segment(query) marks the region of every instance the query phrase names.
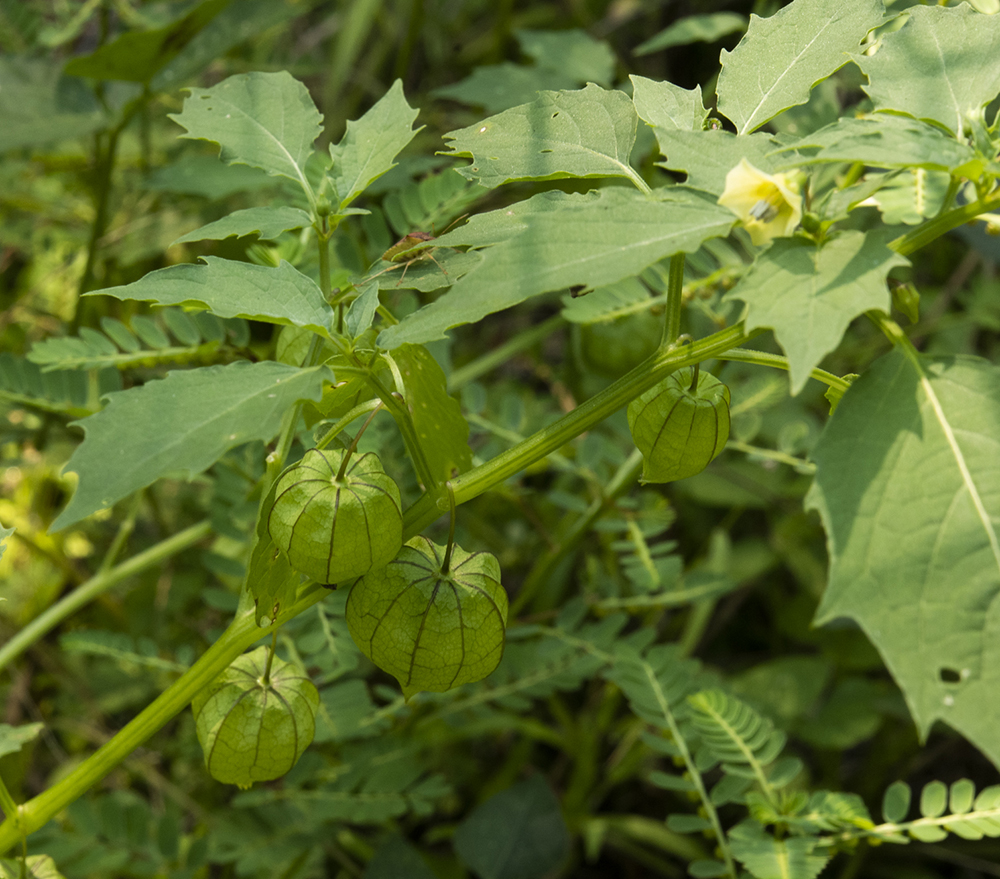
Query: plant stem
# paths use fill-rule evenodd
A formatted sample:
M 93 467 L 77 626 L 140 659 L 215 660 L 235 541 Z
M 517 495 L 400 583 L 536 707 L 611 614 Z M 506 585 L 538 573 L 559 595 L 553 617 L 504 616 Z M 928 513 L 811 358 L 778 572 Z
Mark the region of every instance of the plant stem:
M 767 366 L 788 371 L 790 367 L 787 358 L 783 356 L 749 349 L 734 348 L 716 356 L 716 359 L 744 362 Z M 823 383 L 846 392 L 850 385 L 848 381 L 832 373 L 815 367 L 810 373 L 811 377 Z
M 889 247 L 904 256 L 916 251 L 947 232 L 972 220 L 980 214 L 987 213 L 1000 206 L 1000 188 L 985 198 L 968 204 L 936 217 L 889 243 Z
M 80 608 L 118 583 L 139 572 L 154 566 L 200 541 L 212 533 L 211 523 L 207 519 L 172 536 L 113 568 L 100 572 L 44 611 L 25 626 L 12 638 L 0 648 L 0 670 L 10 664 L 35 642 Z
M 742 322 L 691 344 L 672 349 L 662 348 L 625 375 L 566 415 L 485 463 L 451 480 L 457 504 L 469 501 L 538 460 L 544 457 L 628 404 L 634 398 L 657 383 L 676 369 L 718 356 L 734 347 L 746 342 L 763 330 L 747 332 Z M 419 533 L 447 510 L 447 500 L 440 489 L 427 492 L 404 513 L 404 533 L 409 537 Z
M 683 301 L 683 282 L 686 253 L 680 252 L 672 256 L 670 260 L 664 330 L 661 345 L 666 346 L 672 345 L 676 340 L 680 332 L 680 326 Z
M 38 829 L 103 778 L 117 765 L 185 707 L 196 694 L 247 648 L 295 616 L 322 600 L 328 593 L 322 585 L 312 584 L 295 603 L 279 614 L 275 622 L 263 628 L 256 626 L 252 605 L 237 615 L 226 630 L 189 670 L 166 689 L 163 693 L 105 744 L 53 786 L 19 807 L 19 822 L 8 817 L 0 827 L 0 854 L 20 840 L 22 831 L 27 834 Z

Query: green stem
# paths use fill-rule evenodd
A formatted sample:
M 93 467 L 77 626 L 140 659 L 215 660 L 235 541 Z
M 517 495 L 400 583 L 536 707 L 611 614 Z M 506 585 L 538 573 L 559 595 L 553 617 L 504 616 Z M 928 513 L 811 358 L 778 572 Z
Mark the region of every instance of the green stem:
M 903 255 L 907 255 L 925 246 L 945 233 L 974 219 L 980 214 L 987 213 L 1000 206 L 1000 188 L 985 198 L 968 204 L 936 217 L 889 243 L 889 247 Z
M 1 776 L 0 779 L 0 807 L 7 819 L 16 819 L 18 812 L 18 807 Z
M 515 618 L 550 578 L 563 559 L 575 550 L 594 524 L 617 499 L 634 484 L 641 470 L 643 454 L 635 449 L 627 460 L 621 465 L 599 498 L 595 499 L 586 511 L 579 516 L 560 541 L 540 558 L 530 570 L 510 608 L 510 617 Z
M 718 355 L 715 359 L 744 362 L 771 367 L 788 371 L 790 367 L 787 358 L 783 356 L 749 349 L 735 348 Z M 811 377 L 821 382 L 844 392 L 849 388 L 850 383 L 844 379 L 832 373 L 815 367 L 810 373 Z
M 336 437 L 341 432 L 355 420 L 362 415 L 384 405 L 381 400 L 369 400 L 354 407 L 350 410 L 326 432 L 316 444 L 316 448 L 321 450 L 327 447 Z
M 742 322 L 691 344 L 672 349 L 662 348 L 625 375 L 563 417 L 485 463 L 451 480 L 457 504 L 467 502 L 549 454 L 614 413 L 678 368 L 719 356 L 730 349 L 748 341 L 763 330 L 747 332 Z M 427 492 L 404 513 L 404 531 L 409 537 L 419 533 L 447 510 L 447 501 L 440 490 Z
M 154 566 L 200 541 L 212 533 L 211 523 L 207 519 L 172 536 L 124 562 L 106 571 L 102 571 L 79 586 L 26 625 L 12 638 L 0 648 L 0 670 L 10 664 L 35 642 L 80 608 L 118 583 L 144 570 Z
M 296 602 L 280 613 L 274 623 L 264 628 L 258 627 L 254 621 L 255 613 L 252 606 L 237 615 L 226 630 L 186 673 L 179 678 L 110 740 L 54 785 L 19 808 L 19 822 L 8 817 L 0 827 L 0 852 L 5 852 L 21 838 L 21 832 L 33 833 L 107 775 L 123 760 L 186 706 L 194 696 L 247 648 L 286 622 L 323 599 L 329 593 L 320 584 L 312 584 Z
M 686 253 L 680 252 L 672 256 L 670 260 L 664 330 L 661 345 L 668 346 L 675 342 L 680 332 L 680 328 L 683 299 L 683 284 Z
M 548 336 L 560 326 L 565 320 L 558 314 L 516 335 L 498 347 L 462 367 L 453 370 L 448 381 L 448 392 L 453 392 L 504 363 L 516 354 Z

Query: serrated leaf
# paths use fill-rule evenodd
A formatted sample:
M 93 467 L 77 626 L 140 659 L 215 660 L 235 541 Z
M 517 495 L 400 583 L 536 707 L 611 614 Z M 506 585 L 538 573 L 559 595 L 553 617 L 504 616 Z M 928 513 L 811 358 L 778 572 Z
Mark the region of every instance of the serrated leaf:
M 965 3 L 955 7 L 915 7 L 907 10 L 908 20 L 900 30 L 885 35 L 877 52 L 872 55 L 858 55 L 853 59 L 870 80 L 864 88 L 877 108 L 901 111 L 920 119 L 934 120 L 959 136 L 972 120 L 981 117 L 983 107 L 995 98 L 1000 90 L 1000 17 L 980 14 Z
M 819 246 L 803 238 L 778 239 L 757 260 L 737 286 L 727 294 L 726 299 L 740 299 L 750 305 L 746 328 L 771 327 L 789 359 L 791 393 L 797 394 L 805 384 L 811 371 L 827 353 L 835 349 L 851 320 L 870 309 L 890 310 L 891 298 L 885 280 L 892 267 L 908 265 L 908 260 L 888 248 L 879 234 L 847 231 Z
M 812 454 L 818 470 L 806 504 L 820 513 L 827 535 L 830 563 L 829 584 L 816 616 L 819 624 L 841 616 L 855 619 L 880 652 L 900 687 L 922 736 L 939 718 L 966 736 L 992 760 L 1000 764 L 1000 669 L 996 654 L 998 624 L 990 610 L 1000 590 L 1000 552 L 996 524 L 1000 514 L 1000 447 L 1000 368 L 974 357 L 909 360 L 901 351 L 894 351 L 880 359 L 848 389 Z
M 0 757 L 19 752 L 25 744 L 34 740 L 44 728 L 44 724 L 39 722 L 15 726 L 4 723 L 0 724 Z M 9 529 L 8 534 L 13 533 L 13 529 Z
M 768 834 L 758 825 L 750 821 L 744 821 L 729 832 L 730 843 L 733 856 L 743 864 L 755 879 L 815 879 L 828 863 L 831 855 L 819 847 L 817 839 L 809 837 L 791 837 L 779 840 Z
M 147 30 L 125 32 L 88 55 L 72 58 L 64 69 L 66 74 L 103 80 L 116 80 L 140 83 L 146 83 L 179 54 L 186 44 L 229 4 L 229 0 L 208 0 L 197 5 L 185 15 L 163 27 Z
M 344 135 L 339 144 L 330 146 L 330 153 L 334 162 L 329 176 L 339 200 L 339 210 L 343 211 L 375 180 L 395 166 L 394 159 L 420 129 L 413 129 L 412 124 L 419 113 L 406 102 L 401 81 L 397 79 L 385 95 L 357 121 L 349 121 Z
M 451 244 L 471 243 L 488 229 L 494 237 L 510 236 L 484 252 L 482 262 L 454 285 L 445 295 L 379 334 L 379 344 L 390 349 L 406 342 L 424 342 L 439 338 L 451 327 L 477 321 L 486 315 L 517 304 L 534 295 L 579 284 L 602 286 L 633 276 L 660 259 L 678 252 L 693 252 L 708 238 L 725 235 L 734 221 L 732 214 L 699 194 L 678 186 L 647 195 L 622 187 L 611 187 L 585 195 L 550 192 L 536 195 L 520 210 L 502 209 L 484 217 L 484 223 L 460 228 L 439 239 Z
M 704 107 L 700 85 L 689 91 L 666 81 L 658 82 L 633 74 L 630 78 L 633 86 L 633 102 L 638 116 L 653 128 L 660 128 L 664 130 L 701 131 L 709 111 Z
M 719 110 L 735 123 L 738 135 L 750 133 L 787 108 L 807 102 L 812 86 L 829 76 L 850 60 L 848 53 L 856 50 L 869 30 L 882 22 L 884 11 L 881 0 L 861 0 L 832 6 L 827 0 L 798 0 L 765 19 L 752 14 L 747 32 L 733 52 L 722 51 L 720 57 L 722 66 L 717 89 Z
M 475 808 L 457 827 L 454 839 L 455 850 L 462 861 L 483 879 L 539 879 L 555 870 L 569 854 L 571 840 L 562 815 L 559 801 L 541 776 L 535 776 L 493 796 Z
M 472 158 L 472 164 L 458 169 L 459 173 L 490 189 L 514 180 L 574 177 L 623 177 L 645 188 L 638 174 L 628 163 L 635 142 L 637 117 L 632 101 L 622 92 L 590 84 L 583 89 L 574 91 L 543 92 L 531 103 L 512 108 L 469 127 L 452 131 L 444 136 L 451 150 L 450 156 Z
M 169 117 L 185 128 L 184 138 L 209 140 L 218 143 L 222 160 L 229 164 L 244 164 L 259 168 L 273 176 L 283 176 L 300 183 L 308 194 L 312 190 L 305 175 L 305 164 L 312 152 L 312 145 L 321 130 L 322 119 L 305 86 L 285 71 L 272 73 L 253 72 L 231 76 L 210 89 L 190 88 L 181 113 Z
M 59 872 L 55 863 L 49 855 L 29 855 L 23 860 L 26 868 L 26 873 L 22 872 L 22 859 L 0 859 L 0 879 L 65 879 L 64 875 Z
M 171 245 L 200 240 L 220 240 L 233 236 L 243 236 L 256 233 L 261 239 L 275 239 L 284 231 L 311 226 L 312 220 L 308 213 L 300 209 L 288 206 L 279 205 L 271 207 L 256 207 L 236 211 L 221 219 L 200 227 L 176 239 Z
M 675 46 L 686 45 L 695 42 L 714 43 L 723 37 L 746 28 L 747 20 L 745 16 L 730 12 L 719 12 L 710 14 L 686 16 L 642 43 L 634 50 L 633 55 L 641 56 Z
M 677 128 L 669 129 L 654 124 L 653 131 L 665 159 L 656 164 L 669 170 L 687 173 L 687 185 L 719 196 L 725 188 L 727 174 L 744 159 L 761 171 L 768 173 L 776 172 L 786 157 L 775 158 L 773 154 L 784 144 L 771 135 L 763 133 L 739 136 L 723 130 L 687 131 Z
M 468 443 L 469 426 L 462 413 L 460 403 L 447 393 L 447 379 L 443 371 L 426 348 L 420 345 L 404 344 L 394 350 L 393 355 L 403 376 L 406 404 L 411 416 L 417 436 L 434 476 L 442 483 L 472 468 L 472 454 Z
M 191 308 L 204 308 L 223 318 L 237 317 L 307 328 L 328 337 L 334 315 L 316 283 L 283 260 L 276 269 L 209 256 L 201 258 L 203 264 L 176 265 L 154 271 L 131 284 L 103 289 L 86 295 L 109 295 L 122 300 L 151 301 L 161 305 L 175 305 Z
M 82 80 L 62 75 L 59 65 L 44 57 L 34 58 L 7 55 L 0 58 L 0 116 L 5 120 L 0 132 L 0 152 L 34 145 L 80 137 L 107 126 L 111 122 L 92 92 Z
M 272 362 L 248 363 L 241 360 L 231 364 L 169 373 L 166 378 L 108 396 L 104 410 L 76 424 L 84 429 L 86 436 L 65 467 L 79 474 L 79 484 L 69 504 L 50 527 L 54 531 L 66 527 L 148 485 L 170 472 L 190 478 L 206 469 L 231 448 L 253 440 L 269 441 L 278 433 L 285 410 L 297 400 L 318 400 L 329 371 L 325 368 L 299 369 Z
M 972 149 L 934 126 L 909 118 L 887 113 L 860 118 L 843 118 L 783 148 L 781 152 L 796 150 L 802 152 L 802 157 L 790 162 L 785 166 L 803 165 L 824 162 L 860 162 L 877 168 L 923 168 L 929 170 L 956 172 L 967 169 L 971 176 L 978 176 L 976 154 Z

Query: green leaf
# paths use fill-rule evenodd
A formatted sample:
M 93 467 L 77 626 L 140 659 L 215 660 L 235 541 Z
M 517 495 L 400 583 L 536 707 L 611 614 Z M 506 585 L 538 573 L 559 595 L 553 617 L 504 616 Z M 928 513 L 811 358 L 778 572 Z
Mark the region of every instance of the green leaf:
M 933 781 L 925 785 L 921 793 L 919 809 L 922 816 L 935 818 L 943 815 L 947 806 L 947 787 L 943 782 Z
M 516 29 L 515 35 L 523 52 L 535 61 L 539 67 L 560 72 L 581 84 L 591 82 L 604 86 L 611 86 L 616 62 L 614 53 L 606 41 L 596 39 L 581 28 L 562 30 L 544 30 Z
M 436 879 L 436 875 L 427 865 L 415 848 L 398 835 L 394 835 L 379 846 L 366 866 L 362 879 L 415 879 Z
M 460 403 L 447 393 L 447 379 L 443 371 L 428 350 L 421 345 L 404 344 L 395 349 L 393 355 L 402 373 L 407 408 L 410 413 L 419 442 L 432 472 L 442 483 L 472 468 L 472 456 L 469 444 L 469 426 L 462 413 Z
M 580 284 L 602 286 L 633 276 L 660 259 L 682 251 L 693 252 L 708 238 L 727 234 L 734 220 L 732 213 L 695 192 L 678 186 L 658 191 L 649 196 L 623 187 L 610 187 L 585 195 L 546 192 L 532 197 L 527 203 L 487 214 L 479 224 L 470 223 L 437 240 L 450 244 L 475 244 L 477 238 L 501 239 L 501 243 L 485 251 L 482 263 L 467 274 L 444 295 L 380 334 L 378 344 L 391 349 L 405 342 L 423 342 L 442 337 L 447 329 L 510 307 L 541 293 Z
M 6 548 L 6 540 L 15 532 L 16 528 L 6 528 L 0 525 L 0 560 L 2 558 Z
M 313 192 L 304 172 L 306 162 L 312 153 L 312 145 L 321 130 L 322 119 L 304 85 L 285 72 L 267 73 L 254 72 L 230 77 L 210 89 L 190 88 L 181 113 L 169 117 L 185 128 L 184 138 L 209 140 L 220 144 L 220 158 L 228 164 L 244 164 L 261 169 L 273 176 L 283 176 L 300 183 L 307 194 Z
M 507 61 L 499 64 L 478 66 L 465 78 L 456 83 L 435 89 L 430 93 L 436 98 L 443 98 L 482 108 L 489 114 L 499 113 L 510 108 L 533 101 L 539 92 L 574 88 L 583 84 L 560 71 L 536 66 L 528 66 Z
M 722 762 L 727 772 L 745 767 L 761 781 L 766 777 L 764 767 L 776 760 L 786 743 L 786 734 L 774 728 L 773 723 L 760 715 L 745 703 L 718 690 L 704 690 L 687 697 L 687 701 L 693 710 L 692 718 L 702 748 L 712 760 Z M 734 774 L 745 774 L 736 770 Z
M 827 353 L 835 349 L 851 320 L 870 309 L 889 311 L 892 302 L 885 279 L 892 268 L 909 264 L 906 259 L 888 248 L 880 234 L 846 231 L 819 246 L 803 237 L 777 239 L 756 261 L 749 272 L 725 298 L 744 300 L 748 305 L 747 330 L 770 326 L 789 359 L 791 393 L 797 394 L 805 384 L 811 371 Z
M 0 117 L 5 121 L 0 130 L 0 152 L 41 144 L 85 136 L 108 125 L 110 121 L 92 92 L 82 80 L 64 75 L 51 58 L 0 57 Z
M 772 155 L 784 144 L 772 135 L 761 133 L 741 137 L 722 130 L 688 131 L 677 128 L 670 129 L 654 124 L 653 130 L 661 151 L 666 158 L 656 164 L 672 171 L 688 174 L 686 184 L 719 196 L 725 189 L 727 174 L 745 158 L 753 166 L 763 172 L 770 173 L 777 171 L 782 164 L 781 159 Z
M 866 200 L 864 204 L 877 206 L 882 215 L 883 222 L 889 225 L 901 224 L 917 225 L 925 219 L 935 216 L 944 204 L 951 180 L 950 175 L 944 172 L 928 171 L 922 168 L 912 168 L 905 172 L 895 175 Z M 911 304 L 908 308 L 897 292 L 894 303 L 899 310 L 904 311 L 914 324 L 919 320 L 919 313 L 916 309 L 919 303 L 919 296 L 912 287 L 910 296 Z
M 728 11 L 708 14 L 686 16 L 642 43 L 633 51 L 634 55 L 641 56 L 672 47 L 697 42 L 714 43 L 723 37 L 746 28 L 748 20 L 743 16 Z
M 0 879 L 64 879 L 64 875 L 59 872 L 55 863 L 49 855 L 30 855 L 23 861 L 27 869 L 26 874 L 22 872 L 22 859 L 0 859 Z
M 0 757 L 19 752 L 23 746 L 37 738 L 44 728 L 44 724 L 39 722 L 21 725 L 16 727 L 5 723 L 0 724 Z M 14 531 L 10 528 L 9 533 Z
M 263 239 L 275 239 L 284 231 L 310 226 L 312 222 L 310 215 L 301 209 L 282 205 L 250 208 L 236 211 L 221 219 L 205 225 L 176 239 L 171 245 L 200 240 L 220 240 L 233 236 L 243 236 L 256 233 Z
M 239 192 L 254 191 L 276 186 L 278 181 L 261 170 L 245 165 L 228 165 L 220 161 L 217 156 L 195 155 L 188 153 L 172 164 L 159 168 L 146 179 L 146 188 L 152 191 L 165 191 L 198 196 L 217 201 Z
M 542 776 L 537 775 L 493 796 L 475 808 L 458 826 L 455 832 L 454 844 L 458 857 L 482 879 L 539 879 L 555 870 L 569 854 L 570 838 L 561 810 L 559 801 Z
M 806 504 L 820 513 L 827 535 L 831 576 L 815 620 L 821 624 L 840 616 L 855 619 L 880 652 L 901 689 L 922 736 L 938 718 L 962 733 L 995 762 L 1000 763 L 1000 667 L 995 654 L 1000 624 L 990 610 L 1000 589 L 1000 544 L 995 523 L 1000 515 L 997 459 L 1000 430 L 1000 369 L 975 357 L 920 358 L 914 363 L 898 350 L 880 359 L 848 389 L 812 454 L 818 470 Z
M 851 60 L 847 53 L 855 50 L 870 29 L 881 23 L 884 12 L 882 0 L 856 0 L 850 3 L 831 5 L 828 0 L 797 0 L 765 20 L 753 14 L 746 34 L 732 53 L 722 50 L 720 57 L 722 66 L 717 88 L 719 110 L 735 123 L 739 135 L 750 133 L 787 108 L 807 102 L 811 88 Z
M 589 83 L 584 89 L 573 91 L 543 92 L 531 103 L 512 108 L 467 128 L 452 131 L 444 136 L 452 151 L 448 156 L 472 158 L 473 164 L 457 169 L 462 175 L 490 189 L 514 180 L 533 179 L 543 180 L 570 177 L 625 177 L 644 190 L 646 185 L 628 162 L 635 141 L 637 117 L 631 100 L 621 91 L 604 89 Z
M 633 101 L 637 114 L 655 130 L 659 128 L 664 130 L 699 131 L 703 129 L 709 111 L 704 108 L 700 85 L 689 91 L 669 82 L 658 82 L 633 74 L 630 78 L 633 86 Z
M 803 155 L 788 164 L 792 166 L 828 162 L 859 162 L 878 168 L 919 168 L 957 173 L 969 172 L 970 176 L 978 176 L 982 169 L 972 149 L 934 126 L 909 118 L 887 113 L 860 118 L 843 118 L 785 147 L 781 151 L 799 150 Z
M 1000 90 L 1000 17 L 980 14 L 965 3 L 954 8 L 916 7 L 907 10 L 908 20 L 900 30 L 885 35 L 877 52 L 872 55 L 858 55 L 853 59 L 870 80 L 865 88 L 877 109 L 899 110 L 917 118 L 936 121 L 958 136 L 973 120 L 982 118 L 983 107 L 995 98 Z
M 315 730 L 315 717 L 319 704 L 319 693 L 306 673 L 298 666 L 274 656 L 267 675 L 269 647 L 260 647 L 252 652 L 241 656 L 193 698 L 192 707 L 198 738 L 204 753 L 206 766 L 215 780 L 248 788 L 255 782 L 275 779 L 287 773 L 295 764 L 312 741 Z
M 909 810 L 912 794 L 909 785 L 901 781 L 895 781 L 884 792 L 882 803 L 882 812 L 884 821 L 890 823 L 900 823 L 905 819 Z
M 100 47 L 91 54 L 71 59 L 64 70 L 66 74 L 102 80 L 117 80 L 141 83 L 147 83 L 182 50 L 186 44 L 229 4 L 231 0 L 206 0 L 178 19 L 163 27 L 149 30 L 127 32 Z
M 440 692 L 484 678 L 495 669 L 503 653 L 508 607 L 508 599 L 500 581 L 500 567 L 494 555 L 481 552 L 470 553 L 453 545 L 448 571 L 444 572 L 445 549 L 418 535 L 406 543 L 395 558 L 384 567 L 371 570 L 354 584 L 347 600 L 346 617 L 353 641 L 377 666 L 398 678 L 406 698 L 421 690 Z
M 703 859 L 692 860 L 688 865 L 688 874 L 696 879 L 717 879 L 717 877 L 724 877 L 730 875 L 729 869 L 724 862 L 714 859 Z
M 379 282 L 370 282 L 359 288 L 358 296 L 351 304 L 346 315 L 346 325 L 348 334 L 353 338 L 357 338 L 371 326 L 380 303 L 379 296 Z
M 729 834 L 730 844 L 733 856 L 742 863 L 755 879 L 813 879 L 820 874 L 832 856 L 818 846 L 819 840 L 809 837 L 791 837 L 779 840 L 766 833 L 757 823 L 748 820 L 734 827 Z
M 177 265 L 154 271 L 131 284 L 103 289 L 86 295 L 109 295 L 122 300 L 151 301 L 161 305 L 176 305 L 188 308 L 203 308 L 222 318 L 238 317 L 306 328 L 328 337 L 334 315 L 315 282 L 283 260 L 276 269 L 209 256 L 200 258 L 204 264 L 189 264 Z
M 357 121 L 349 121 L 344 135 L 339 144 L 329 146 L 333 162 L 330 178 L 339 201 L 339 211 L 343 211 L 374 181 L 395 166 L 394 159 L 421 128 L 413 129 L 412 124 L 419 113 L 406 102 L 401 81 L 397 79 L 387 93 Z
M 272 362 L 250 363 L 241 360 L 228 365 L 169 373 L 166 377 L 126 391 L 108 394 L 104 410 L 76 424 L 84 429 L 86 436 L 65 467 L 79 474 L 79 484 L 72 499 L 50 528 L 54 531 L 66 527 L 148 485 L 166 474 L 179 474 L 188 479 L 206 469 L 229 449 L 253 440 L 269 441 L 278 433 L 285 410 L 297 400 L 318 400 L 329 371 L 325 368 L 299 369 Z

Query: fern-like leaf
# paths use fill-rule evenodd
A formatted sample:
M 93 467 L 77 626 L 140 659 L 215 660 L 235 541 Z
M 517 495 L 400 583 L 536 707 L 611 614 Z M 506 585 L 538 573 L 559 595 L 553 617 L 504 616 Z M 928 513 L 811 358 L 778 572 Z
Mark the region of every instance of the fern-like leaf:
M 1 352 L 0 357 L 0 398 L 32 409 L 78 418 L 85 417 L 99 410 L 99 398 L 104 394 L 122 389 L 121 377 L 115 369 L 103 369 L 93 375 L 83 371 L 62 369 L 50 371 L 44 371 L 34 363 L 17 357 L 7 352 Z
M 831 853 L 823 849 L 821 842 L 813 837 L 790 837 L 779 840 L 766 833 L 759 825 L 752 821 L 745 821 L 733 828 L 729 835 L 733 856 L 740 861 L 755 879 L 815 879 L 828 863 Z
M 887 841 L 905 842 L 910 838 L 923 842 L 939 842 L 952 833 L 965 839 L 977 840 L 985 837 L 1000 838 L 1000 784 L 985 788 L 976 796 L 973 781 L 962 779 L 948 786 L 939 781 L 932 781 L 923 787 L 919 800 L 920 818 L 908 822 L 904 820 L 912 799 L 910 787 L 902 782 L 895 782 L 886 790 L 883 800 L 883 816 L 887 822 L 872 829 L 871 833 Z
M 463 212 L 488 190 L 479 185 L 465 179 L 451 167 L 389 193 L 385 198 L 382 207 L 388 221 L 397 235 L 402 236 L 414 231 L 434 232 L 440 236 L 449 221 Z

